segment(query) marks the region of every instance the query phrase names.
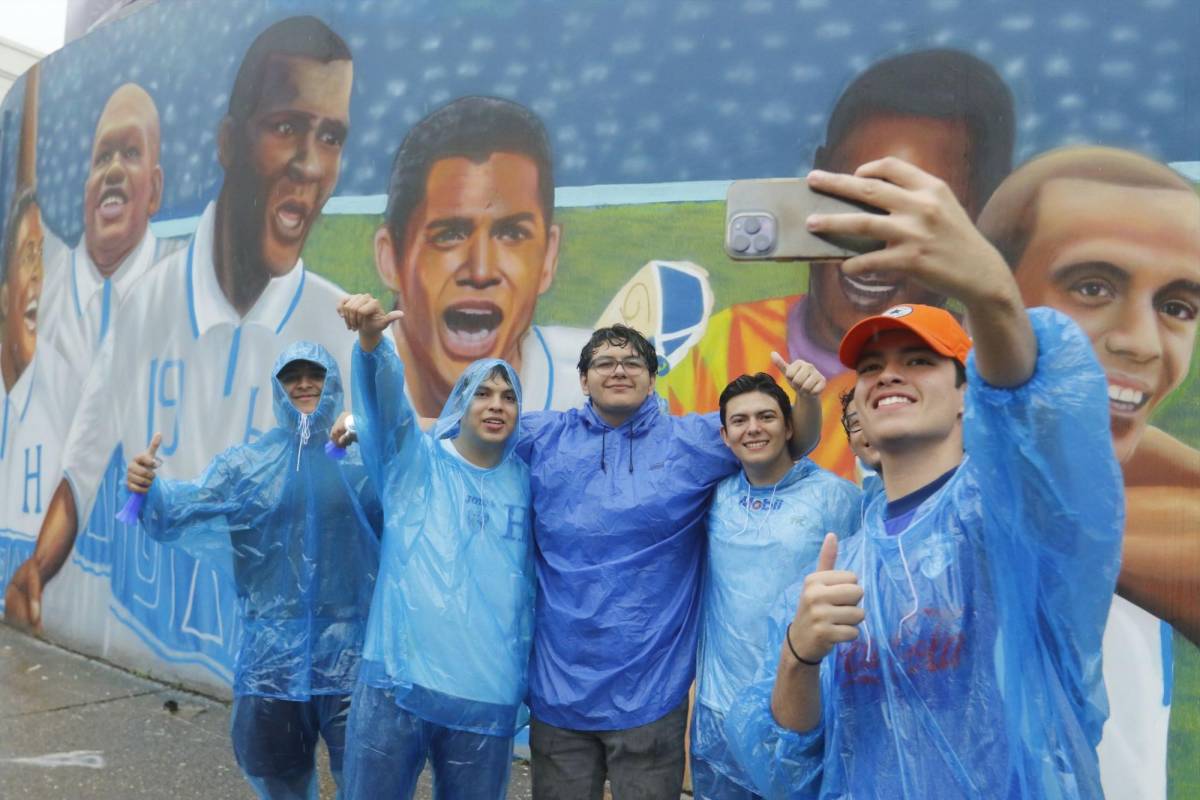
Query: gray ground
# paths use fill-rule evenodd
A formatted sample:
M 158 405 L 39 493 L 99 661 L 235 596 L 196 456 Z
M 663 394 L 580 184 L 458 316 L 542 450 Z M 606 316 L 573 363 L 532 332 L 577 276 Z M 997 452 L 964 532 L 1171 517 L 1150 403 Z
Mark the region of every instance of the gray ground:
M 6 800 L 66 798 L 253 798 L 233 758 L 228 735 L 229 704 L 152 681 L 54 646 L 0 625 L 0 797 Z M 526 764 L 514 763 L 508 798 L 530 798 L 529 772 Z M 335 791 L 325 763 L 321 763 L 322 797 L 332 798 Z M 416 797 L 431 798 L 427 769 Z

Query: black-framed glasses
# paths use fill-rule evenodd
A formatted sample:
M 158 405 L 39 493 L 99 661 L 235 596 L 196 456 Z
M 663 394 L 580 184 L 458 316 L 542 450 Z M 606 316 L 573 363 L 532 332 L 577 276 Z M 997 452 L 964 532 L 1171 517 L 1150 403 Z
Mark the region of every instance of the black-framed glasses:
M 602 375 L 612 375 L 619 364 L 627 375 L 637 375 L 647 371 L 647 364 L 645 360 L 636 356 L 631 356 L 620 359 L 609 357 L 602 357 L 594 359 L 588 367 Z

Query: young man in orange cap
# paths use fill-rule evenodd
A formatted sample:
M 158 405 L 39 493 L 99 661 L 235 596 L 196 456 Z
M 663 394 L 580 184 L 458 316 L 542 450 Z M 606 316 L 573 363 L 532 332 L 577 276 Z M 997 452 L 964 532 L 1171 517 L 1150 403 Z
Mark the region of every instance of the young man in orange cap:
M 1106 380 L 1086 337 L 1068 317 L 1046 309 L 1028 311 L 1000 254 L 981 237 L 944 182 L 900 160 L 887 159 L 862 166 L 854 175 L 810 174 L 812 187 L 883 207 L 889 215 L 813 215 L 807 223 L 814 232 L 868 235 L 888 242 L 886 249 L 845 261 L 846 273 L 895 270 L 963 304 L 974 341 L 948 312 L 927 305 L 900 305 L 857 323 L 842 339 L 838 358 L 856 372 L 855 401 L 868 439 L 881 456 L 885 497 L 869 503 L 860 533 L 842 544 L 828 534 L 815 572 L 806 577 L 797 610 L 788 609 L 777 629 L 779 648 L 766 656 L 778 665 L 775 676 L 746 690 L 727 718 L 727 735 L 759 790 L 768 796 L 1025 797 L 1101 797 L 1096 747 L 1108 708 L 1101 675 L 1101 638 L 1119 565 L 1123 509 L 1121 479 L 1108 430 Z

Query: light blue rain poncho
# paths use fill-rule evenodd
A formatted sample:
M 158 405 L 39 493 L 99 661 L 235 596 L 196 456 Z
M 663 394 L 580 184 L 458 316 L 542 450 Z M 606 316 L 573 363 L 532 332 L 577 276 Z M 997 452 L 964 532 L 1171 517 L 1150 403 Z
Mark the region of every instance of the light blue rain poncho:
M 727 750 L 723 721 L 741 691 L 753 682 L 769 644 L 769 614 L 782 604 L 784 589 L 813 570 L 826 532 L 846 537 L 858 530 L 861 514 L 862 493 L 855 485 L 823 469 L 807 458 L 800 460 L 775 486 L 751 487 L 743 471 L 724 480 L 717 487 L 708 518 L 708 555 L 703 587 L 696 698 L 691 744 L 692 753 L 732 780 L 752 790 L 753 784 Z
M 424 720 L 455 729 L 496 736 L 511 736 L 528 720 L 524 702 L 533 622 L 534 579 L 528 467 L 512 453 L 518 436 L 510 435 L 501 462 L 487 470 L 467 462 L 451 443 L 479 385 L 498 367 L 504 370 L 521 406 L 519 378 L 507 363 L 496 359 L 476 361 L 461 375 L 431 433 L 422 432 L 404 389 L 404 368 L 391 343 L 385 340 L 369 354 L 356 345 L 353 357 L 354 415 L 368 468 L 384 499 L 385 528 L 380 573 L 368 626 L 361 680 L 371 686 L 393 691 L 399 706 Z
M 192 481 L 156 479 L 151 485 L 139 520 L 150 537 L 180 546 L 196 556 L 218 565 L 233 576 L 240 603 L 242 631 L 235 667 L 234 693 L 297 700 L 325 694 L 349 694 L 353 689 L 378 562 L 382 510 L 354 446 L 340 462 L 323 452 L 330 428 L 343 406 L 343 392 L 337 364 L 323 346 L 299 341 L 287 347 L 275 362 L 274 375 L 293 360 L 315 361 L 326 370 L 324 388 L 315 412 L 304 416 L 292 404 L 277 377 L 273 378 L 273 403 L 278 425 L 250 444 L 233 447 L 219 454 L 200 477 Z
M 964 428 L 966 457 L 948 482 L 919 506 L 908 529 L 893 537 L 884 532 L 882 495 L 870 501 L 864 530 L 840 548 L 837 568 L 856 572 L 863 587 L 866 617 L 856 641 L 837 645 L 820 666 L 824 717 L 816 729 L 801 734 L 776 726 L 768 706 L 784 626 L 796 609 L 781 609 L 763 668 L 769 676 L 742 694 L 727 720 L 727 731 L 740 761 L 762 793 L 770 797 L 1021 798 L 1102 798 L 1096 751 L 1108 705 L 1101 673 L 1101 639 L 1119 568 L 1123 522 L 1123 486 L 1111 442 L 1106 381 L 1087 338 L 1072 321 L 1055 311 L 1031 310 L 1039 351 L 1034 374 L 1025 385 L 1007 390 L 986 385 L 969 357 Z

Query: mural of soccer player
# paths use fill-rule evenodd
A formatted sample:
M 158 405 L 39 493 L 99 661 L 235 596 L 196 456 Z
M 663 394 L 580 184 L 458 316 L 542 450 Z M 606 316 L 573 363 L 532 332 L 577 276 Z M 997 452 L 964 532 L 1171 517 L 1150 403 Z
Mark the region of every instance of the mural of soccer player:
M 105 614 L 106 598 L 79 591 L 93 573 L 111 571 L 113 602 L 137 619 L 141 637 L 157 637 L 157 646 L 230 660 L 228 629 L 198 630 L 203 619 L 167 620 L 164 613 L 129 601 L 131 593 L 148 589 L 135 583 L 156 570 L 126 563 L 142 550 L 142 560 L 168 558 L 137 531 L 112 522 L 119 501 L 117 469 L 124 469 L 123 456 L 145 450 L 154 429 L 163 431 L 161 474 L 168 477 L 195 475 L 223 448 L 251 440 L 273 424 L 268 380 L 273 359 L 289 342 L 307 338 L 333 351 L 346 371 L 352 339 L 331 309 L 343 293 L 305 268 L 299 257 L 308 233 L 337 182 L 348 126 L 353 68 L 349 49 L 338 35 L 315 17 L 292 17 L 273 24 L 254 40 L 240 65 L 218 133 L 219 159 L 226 175 L 215 202 L 208 204 L 187 247 L 168 257 L 143 277 L 107 336 L 86 381 L 63 455 L 64 478 L 57 488 L 32 557 L 21 566 L 7 588 L 7 619 L 37 627 L 42 622 L 42 587 L 68 563 L 76 578 L 61 589 L 48 586 L 47 607 L 54 591 L 83 596 L 56 626 L 104 625 L 88 614 Z M 163 577 L 149 591 L 186 593 L 207 580 L 194 577 L 198 564 L 188 564 L 182 590 Z M 120 649 L 123 626 L 109 625 L 106 641 Z M 179 573 L 176 554 L 171 569 L 157 568 L 159 576 Z M 108 592 L 105 578 L 94 592 Z M 177 599 L 194 606 L 192 595 Z
M 406 384 L 419 415 L 436 417 L 462 370 L 477 358 L 503 358 L 519 372 L 528 409 L 567 409 L 583 402 L 575 362 L 591 331 L 531 324 L 538 297 L 549 289 L 556 272 L 562 228 L 553 221 L 554 184 L 550 144 L 542 123 L 531 111 L 509 100 L 474 96 L 456 99 L 415 124 L 397 151 L 390 179 L 385 223 L 375 235 L 376 266 L 383 283 L 395 294 L 395 305 L 406 313 L 392 328 L 400 355 L 412 375 Z
M 863 164 L 889 155 L 904 159 L 947 182 L 973 219 L 1011 166 L 1015 130 L 1012 95 L 994 68 L 973 56 L 953 50 L 925 50 L 879 60 L 855 79 L 837 101 L 828 120 L 825 141 L 815 152 L 814 168 L 849 173 Z M 839 261 L 821 261 L 809 265 L 809 293 L 739 304 L 712 315 L 704 338 L 681 365 L 658 382 L 675 412 L 716 410 L 720 392 L 732 378 L 765 361 L 771 351 L 811 362 L 830 380 L 822 397 L 825 428 L 812 458 L 822 466 L 850 479 L 854 478 L 854 457 L 840 428 L 840 395 L 854 385 L 851 377 L 837 359 L 837 345 L 847 329 L 860 320 L 902 302 L 941 304 L 941 299 L 910 281 L 894 275 L 851 278 L 841 273 Z
M 43 255 L 44 233 L 37 197 L 31 186 L 16 192 L 6 219 L 5 236 L 0 257 L 0 584 L 6 582 L 14 568 L 31 555 L 41 522 L 60 477 L 61 444 L 69 421 L 71 392 L 63 389 L 75 376 L 64 371 L 55 351 L 39 344 L 40 299 L 44 281 Z
M 1126 482 L 1126 525 L 1122 568 L 1104 639 L 1104 673 L 1109 692 L 1110 715 L 1099 750 L 1105 792 L 1108 797 L 1165 797 L 1167 748 L 1171 663 L 1169 622 L 1196 643 L 1200 637 L 1200 454 L 1148 422 L 1153 412 L 1187 377 L 1200 315 L 1200 200 L 1192 186 L 1166 166 L 1132 152 L 1103 147 L 1071 147 L 1045 153 L 1021 166 L 1001 184 L 979 218 L 979 227 L 1009 261 L 1027 306 L 1051 305 L 1074 318 L 1090 337 L 1108 377 L 1112 436 Z
M 47 243 L 47 289 L 44 302 L 47 339 L 78 375 L 85 375 L 100 345 L 133 287 L 152 265 L 175 247 L 169 240 L 158 240 L 150 230 L 149 222 L 162 203 L 163 171 L 159 164 L 160 128 L 158 112 L 152 97 L 139 85 L 128 83 L 118 87 L 108 99 L 96 123 L 88 172 L 83 185 L 83 239 L 72 249 L 51 237 Z

